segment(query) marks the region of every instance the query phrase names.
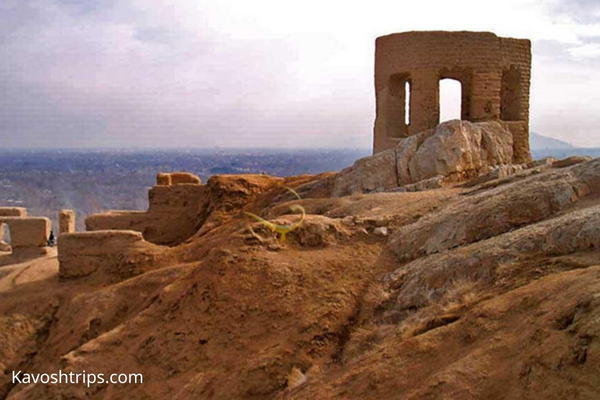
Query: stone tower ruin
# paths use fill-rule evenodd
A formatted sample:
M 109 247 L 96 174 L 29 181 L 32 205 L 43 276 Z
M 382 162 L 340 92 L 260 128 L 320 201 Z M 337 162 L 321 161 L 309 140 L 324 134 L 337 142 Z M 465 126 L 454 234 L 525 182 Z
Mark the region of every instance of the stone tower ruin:
M 529 94 L 531 70 L 531 45 L 530 40 L 502 38 L 487 32 L 454 32 L 432 31 L 399 33 L 380 37 L 376 40 L 375 69 L 376 117 L 374 129 L 374 154 L 394 147 L 399 139 L 433 128 L 439 124 L 440 115 L 439 94 L 439 84 L 441 79 L 453 79 L 461 82 L 462 90 L 461 119 L 474 122 L 496 120 L 502 122 L 513 135 L 514 151 L 514 163 L 521 163 L 530 160 L 529 143 Z

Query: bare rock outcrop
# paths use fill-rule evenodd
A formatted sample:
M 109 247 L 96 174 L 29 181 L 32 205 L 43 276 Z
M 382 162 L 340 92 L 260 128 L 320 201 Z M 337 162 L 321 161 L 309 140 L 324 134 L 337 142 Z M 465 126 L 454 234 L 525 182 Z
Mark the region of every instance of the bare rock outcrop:
M 371 192 L 380 189 L 389 189 L 413 184 L 440 176 L 446 180 L 454 182 L 466 180 L 488 172 L 495 166 L 512 164 L 513 156 L 513 147 L 512 136 L 504 124 L 495 121 L 476 123 L 454 120 L 438 125 L 437 127 L 400 140 L 396 147 L 359 160 L 351 167 L 344 170 L 335 178 L 332 195 L 336 197 L 363 192 Z
M 213 177 L 205 186 L 177 185 L 172 188 L 200 187 L 201 208 L 195 215 L 202 228 L 183 243 L 170 248 L 145 242 L 141 233 L 113 231 L 63 234 L 59 238 L 60 275 L 83 279 L 44 279 L 0 293 L 0 326 L 14 327 L 17 320 L 28 330 L 0 335 L 0 354 L 6 354 L 0 374 L 0 397 L 33 399 L 105 397 L 104 385 L 10 385 L 11 370 L 28 361 L 32 371 L 94 371 L 143 373 L 144 385 L 111 385 L 114 396 L 132 398 L 191 398 L 203 395 L 217 399 L 394 398 L 400 390 L 408 398 L 450 398 L 460 392 L 471 398 L 500 398 L 499 392 L 510 382 L 515 398 L 534 398 L 531 387 L 557 382 L 544 398 L 557 399 L 597 393 L 597 322 L 600 248 L 600 159 L 559 169 L 548 169 L 489 187 L 468 188 L 458 185 L 425 192 L 361 194 L 336 198 L 293 196 L 283 186 L 297 187 L 312 181 L 307 177 L 277 178 L 259 175 Z M 273 223 L 290 225 L 301 217 L 290 213 L 291 205 L 302 205 L 306 213 L 304 223 L 282 242 L 258 222 L 251 226 L 264 241 L 253 242 L 247 226 L 253 223 L 242 211 L 250 211 Z M 155 212 L 180 209 L 185 199 L 170 196 L 169 187 L 160 189 L 153 205 Z M 18 351 L 1 351 L 16 346 Z
M 397 151 L 405 156 L 406 168 L 398 169 L 399 176 L 405 177 L 413 183 L 439 175 L 445 176 L 453 180 L 460 180 L 477 174 L 491 166 L 506 164 L 511 164 L 513 156 L 513 150 L 512 135 L 498 122 L 473 123 L 466 121 L 458 121 L 454 120 L 441 124 L 432 131 L 425 131 L 422 143 L 414 153 L 405 148 L 405 144 L 402 140 L 397 147 Z
M 305 220 L 303 224 L 295 231 L 290 234 L 290 239 L 295 241 L 302 246 L 307 247 L 316 247 L 332 245 L 346 241 L 353 233 L 351 227 L 342 220 L 315 215 L 310 215 Z
M 334 219 L 319 215 L 307 215 L 298 228 L 286 234 L 286 239 L 282 240 L 278 234 L 269 231 L 264 225 L 254 222 L 243 230 L 247 242 L 258 242 L 262 244 L 269 244 L 274 248 L 279 249 L 286 243 L 294 243 L 306 248 L 325 247 L 347 242 L 354 232 L 351 225 L 340 219 Z M 291 225 L 298 222 L 300 216 L 285 215 L 269 221 L 281 225 Z
M 572 156 L 561 160 L 557 160 L 551 164 L 553 169 L 554 168 L 563 168 L 582 163 L 588 161 L 592 160 L 592 157 L 586 156 Z
M 536 175 L 466 197 L 433 214 L 428 215 L 415 223 L 404 227 L 395 234 L 390 243 L 391 250 L 399 260 L 410 260 L 421 256 L 440 252 L 501 234 L 510 230 L 545 219 L 565 209 L 592 192 L 600 194 L 600 159 L 568 169 L 552 170 L 542 175 Z
M 397 303 L 400 308 L 421 307 L 425 306 L 429 300 L 440 298 L 454 282 L 461 279 L 482 280 L 490 282 L 497 280 L 501 267 L 530 258 L 534 255 L 552 257 L 567 255 L 577 252 L 600 248 L 600 206 L 595 206 L 523 227 L 523 228 L 442 253 L 420 258 L 400 267 L 385 280 L 398 291 Z

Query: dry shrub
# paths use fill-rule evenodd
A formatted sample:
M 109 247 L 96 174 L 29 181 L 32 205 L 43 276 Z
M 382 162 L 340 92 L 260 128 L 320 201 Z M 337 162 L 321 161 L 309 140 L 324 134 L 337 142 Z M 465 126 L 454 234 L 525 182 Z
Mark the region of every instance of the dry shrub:
M 307 382 L 307 378 L 306 376 L 298 367 L 294 366 L 289 374 L 288 373 L 287 380 L 287 387 L 291 390 L 300 386 Z
M 468 306 L 474 303 L 478 299 L 477 293 L 479 282 L 471 277 L 462 277 L 453 280 L 446 291 L 443 300 L 446 309 L 465 306 Z
M 375 309 L 382 306 L 389 298 L 389 293 L 385 291 L 383 285 L 379 282 L 373 282 L 368 286 L 363 298 L 365 307 Z
M 371 327 L 358 328 L 353 331 L 351 337 L 344 350 L 344 360 L 346 361 L 356 359 L 365 353 L 381 347 L 380 344 L 386 335 L 390 333 L 389 331 L 393 331 L 392 327 L 388 326 L 369 326 Z

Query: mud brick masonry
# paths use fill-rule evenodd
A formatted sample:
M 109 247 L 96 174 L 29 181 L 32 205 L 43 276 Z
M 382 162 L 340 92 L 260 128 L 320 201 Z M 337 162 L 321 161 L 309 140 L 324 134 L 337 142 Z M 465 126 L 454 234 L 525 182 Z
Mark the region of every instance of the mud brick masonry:
M 374 130 L 374 154 L 394 147 L 399 139 L 433 128 L 439 124 L 439 82 L 443 79 L 456 79 L 462 86 L 461 119 L 473 122 L 495 120 L 502 122 L 513 135 L 514 151 L 514 164 L 530 161 L 529 144 L 529 94 L 531 70 L 531 44 L 529 40 L 504 38 L 485 32 L 451 32 L 433 31 L 399 33 L 381 37 L 376 40 L 375 71 L 376 115 Z

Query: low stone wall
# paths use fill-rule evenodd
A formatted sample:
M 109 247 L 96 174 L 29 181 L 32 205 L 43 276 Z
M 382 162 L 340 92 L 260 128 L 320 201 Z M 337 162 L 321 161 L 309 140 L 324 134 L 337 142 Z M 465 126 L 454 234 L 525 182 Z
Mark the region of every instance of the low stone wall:
M 8 223 L 11 234 L 11 244 L 14 249 L 26 247 L 45 247 L 47 244 L 51 229 L 51 223 L 49 219 L 45 217 L 28 217 L 24 218 L 11 219 Z
M 157 186 L 165 186 L 185 184 L 189 184 L 200 185 L 202 180 L 196 175 L 186 172 L 174 172 L 172 173 L 158 173 L 156 178 L 157 182 Z
M 166 249 L 146 242 L 140 232 L 128 230 L 107 230 L 90 232 L 67 233 L 59 236 L 58 243 L 59 277 L 64 278 L 78 278 L 101 272 L 119 280 L 129 278 L 173 261 L 169 256 L 170 252 Z
M 48 219 L 44 218 L 27 218 L 27 209 L 20 207 L 0 207 L 0 235 L 4 232 L 3 227 L 5 224 L 9 226 L 9 230 L 11 239 L 11 244 L 5 243 L 2 236 L 0 236 L 0 251 L 5 252 L 11 252 L 15 255 L 23 256 L 28 255 L 42 254 L 46 253 L 47 240 L 50 232 L 50 223 Z
M 94 214 L 87 217 L 85 221 L 87 231 L 112 230 L 131 230 L 139 232 L 142 232 L 150 225 L 148 212 L 144 211 L 125 211 L 113 210 L 102 214 Z
M 44 217 L 0 217 L 0 224 L 6 223 L 9 227 L 13 252 L 28 249 L 46 248 L 51 228 L 51 223 L 49 219 Z
M 0 207 L 0 217 L 26 217 L 27 215 L 27 210 L 26 208 L 18 207 Z

